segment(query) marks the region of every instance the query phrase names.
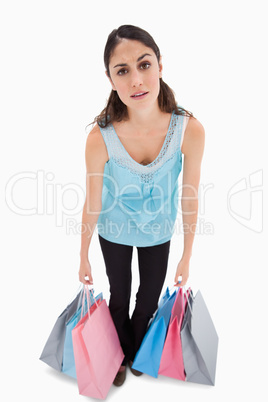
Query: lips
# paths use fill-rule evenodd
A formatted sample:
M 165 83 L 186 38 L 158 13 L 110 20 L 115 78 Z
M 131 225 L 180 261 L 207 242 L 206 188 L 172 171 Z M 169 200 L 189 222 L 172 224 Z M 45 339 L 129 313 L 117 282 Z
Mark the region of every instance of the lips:
M 137 92 L 132 95 L 130 96 L 133 98 L 139 98 L 148 94 L 148 92 Z

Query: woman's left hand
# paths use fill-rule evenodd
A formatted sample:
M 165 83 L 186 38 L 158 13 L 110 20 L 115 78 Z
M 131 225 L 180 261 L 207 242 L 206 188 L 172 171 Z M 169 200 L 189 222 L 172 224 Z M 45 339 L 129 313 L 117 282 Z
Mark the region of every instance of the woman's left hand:
M 189 265 L 190 263 L 188 259 L 184 259 L 182 258 L 179 263 L 177 267 L 177 269 L 174 281 L 175 281 L 175 287 L 180 287 L 185 286 L 189 276 Z M 179 279 L 180 275 L 182 278 L 180 282 L 179 283 Z

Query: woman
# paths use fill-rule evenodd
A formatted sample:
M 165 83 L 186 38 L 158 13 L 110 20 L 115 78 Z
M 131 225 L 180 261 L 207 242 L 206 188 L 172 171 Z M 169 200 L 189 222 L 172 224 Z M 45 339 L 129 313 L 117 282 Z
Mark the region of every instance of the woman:
M 182 204 L 184 235 L 184 249 L 175 274 L 175 286 L 185 285 L 189 275 L 189 266 L 197 217 L 200 169 L 204 146 L 204 130 L 202 125 L 192 114 L 176 104 L 173 92 L 162 79 L 162 61 L 158 47 L 149 33 L 135 26 L 125 25 L 111 32 L 108 38 L 104 53 L 104 60 L 107 76 L 112 86 L 112 90 L 106 107 L 94 121 L 95 125 L 89 134 L 86 143 L 87 191 L 82 220 L 84 226 L 87 230 L 82 234 L 81 243 L 79 279 L 83 284 L 92 284 L 93 280 L 88 251 L 94 229 L 97 224 L 100 244 L 104 259 L 110 286 L 110 298 L 109 307 L 125 356 L 124 361 L 113 383 L 118 386 L 125 382 L 127 362 L 131 365 L 145 335 L 148 323 L 156 309 L 166 274 L 170 243 L 177 213 L 178 177 L 182 167 L 182 154 L 184 154 Z M 131 262 L 133 246 L 137 246 L 140 278 L 134 311 L 130 319 L 129 306 L 131 291 Z M 132 369 L 134 375 L 142 374 Z

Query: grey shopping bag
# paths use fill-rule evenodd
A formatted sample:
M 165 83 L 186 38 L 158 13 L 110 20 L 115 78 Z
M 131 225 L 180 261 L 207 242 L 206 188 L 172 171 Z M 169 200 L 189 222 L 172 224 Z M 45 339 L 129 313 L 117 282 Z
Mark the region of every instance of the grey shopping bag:
M 218 336 L 206 305 L 200 291 L 198 291 L 195 297 L 190 296 L 189 298 L 188 305 L 183 322 L 181 332 L 181 338 L 183 359 L 186 376 L 186 381 L 210 385 L 215 385 L 215 380 L 218 345 Z
M 64 345 L 66 329 L 66 325 L 69 320 L 76 312 L 82 302 L 82 291 L 81 289 L 75 298 L 66 308 L 57 319 L 55 324 L 50 334 L 42 352 L 40 359 L 56 370 L 61 371 L 62 365 Z

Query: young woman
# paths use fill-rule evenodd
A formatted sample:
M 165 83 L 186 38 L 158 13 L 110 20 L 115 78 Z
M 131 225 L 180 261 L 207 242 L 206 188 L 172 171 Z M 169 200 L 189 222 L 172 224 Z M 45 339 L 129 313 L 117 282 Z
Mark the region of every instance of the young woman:
M 139 27 L 124 25 L 112 31 L 108 38 L 104 53 L 106 73 L 112 88 L 106 107 L 94 121 L 95 125 L 89 134 L 86 143 L 87 192 L 82 219 L 83 226 L 86 230 L 81 237 L 81 243 L 79 279 L 83 284 L 92 284 L 93 280 L 91 267 L 88 257 L 88 251 L 94 229 L 97 225 L 100 244 L 104 259 L 110 286 L 110 298 L 109 307 L 125 356 L 124 360 L 114 382 L 117 386 L 122 385 L 126 377 L 126 363 L 131 365 L 145 335 L 148 323 L 156 309 L 166 275 L 171 237 L 174 229 L 178 206 L 178 177 L 182 167 L 182 154 L 184 155 L 183 167 L 182 209 L 184 233 L 184 248 L 175 273 L 175 286 L 185 285 L 189 275 L 189 266 L 197 218 L 200 169 L 204 146 L 204 129 L 200 122 L 189 112 L 176 104 L 173 92 L 162 79 L 162 61 L 159 49 L 150 34 Z M 131 292 L 131 265 L 133 246 L 137 247 L 140 279 L 134 311 L 130 319 L 129 308 Z M 132 369 L 134 375 L 142 374 Z

